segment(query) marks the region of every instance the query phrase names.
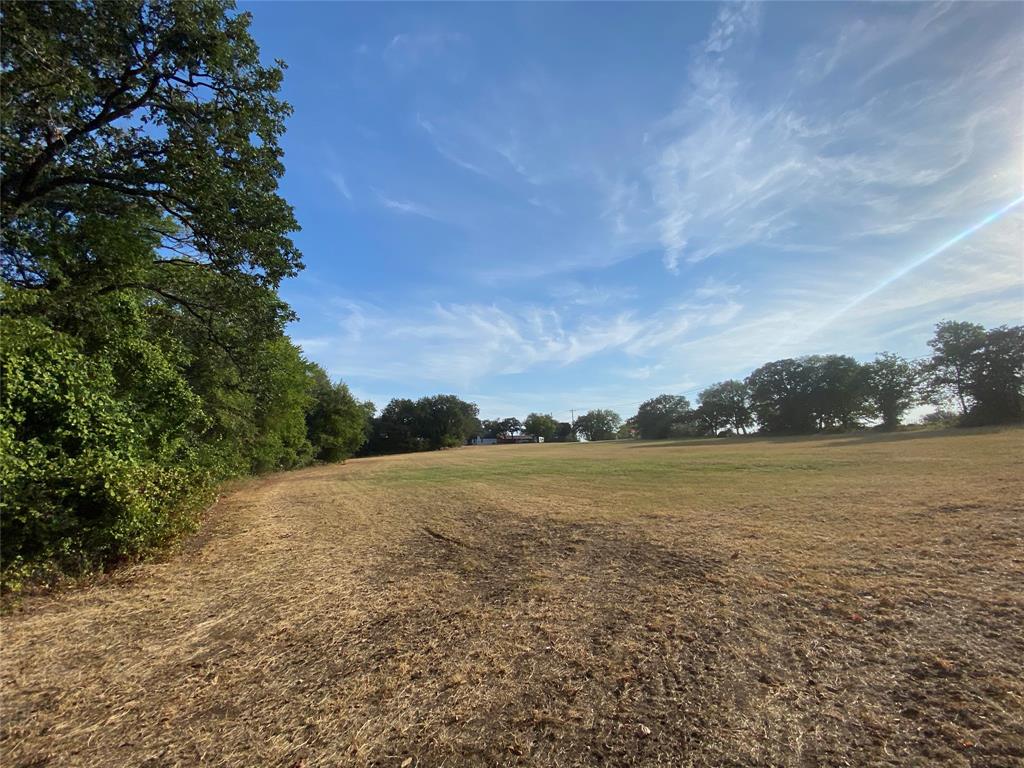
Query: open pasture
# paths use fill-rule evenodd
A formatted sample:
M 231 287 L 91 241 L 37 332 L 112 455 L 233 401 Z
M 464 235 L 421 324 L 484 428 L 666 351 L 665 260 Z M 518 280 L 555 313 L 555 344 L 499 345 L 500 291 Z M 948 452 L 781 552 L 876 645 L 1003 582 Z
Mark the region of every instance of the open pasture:
M 4 622 L 2 763 L 9 766 L 491 766 L 813 766 L 817 765 L 1020 766 L 1024 753 L 1024 431 L 1008 429 L 780 439 L 497 446 L 359 460 L 246 481 L 219 500 L 198 535 L 165 561 L 138 565 L 63 595 L 32 598 Z

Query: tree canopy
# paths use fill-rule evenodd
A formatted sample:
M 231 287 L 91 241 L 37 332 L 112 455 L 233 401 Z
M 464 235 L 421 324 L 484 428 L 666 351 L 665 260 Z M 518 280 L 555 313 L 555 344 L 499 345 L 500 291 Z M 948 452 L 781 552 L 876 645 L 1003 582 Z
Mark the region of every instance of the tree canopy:
M 479 433 L 482 429 L 478 416 L 479 411 L 475 404 L 464 401 L 453 395 L 435 395 L 414 400 L 397 398 L 389 402 L 377 418 L 373 419 L 369 439 L 362 451 L 367 454 L 382 454 L 420 451 L 454 447 L 464 444 L 469 437 Z
M 751 411 L 764 432 L 796 434 L 827 430 L 848 429 L 858 426 L 861 418 L 867 415 L 865 370 L 852 357 L 841 355 L 816 355 L 767 363 L 752 372 L 746 381 L 750 394 Z
M 937 326 L 935 335 L 929 344 L 934 353 L 922 370 L 931 400 L 941 406 L 955 402 L 964 421 L 973 424 L 999 423 L 1024 419 L 1024 326 L 1003 326 L 987 330 L 975 323 L 944 321 Z
M 717 434 L 725 429 L 730 429 L 736 433 L 745 434 L 753 425 L 754 421 L 751 409 L 750 390 L 745 382 L 736 380 L 728 380 L 713 385 L 703 390 L 698 397 L 698 416 L 710 434 Z
M 970 389 L 971 374 L 975 355 L 985 343 L 985 330 L 983 326 L 970 322 L 942 321 L 936 327 L 934 336 L 928 343 L 934 352 L 925 370 L 929 378 L 932 395 L 940 400 L 954 400 L 959 407 L 961 414 L 966 414 L 973 404 Z
M 523 423 L 523 429 L 525 433 L 535 437 L 542 438 L 546 443 L 554 439 L 558 429 L 558 422 L 551 414 L 531 413 L 526 418 Z
M 512 417 L 507 417 L 502 419 L 486 420 L 482 421 L 482 432 L 485 437 L 509 439 L 524 431 L 524 425 L 518 418 Z
M 662 439 L 669 436 L 674 426 L 684 423 L 691 417 L 691 405 L 686 397 L 667 394 L 662 394 L 641 404 L 636 415 L 631 420 L 633 425 L 637 430 L 641 439 Z
M 890 353 L 882 353 L 865 366 L 865 385 L 872 415 L 881 419 L 884 427 L 892 430 L 899 425 L 903 415 L 917 400 L 919 395 L 920 369 L 900 356 Z
M 290 108 L 278 96 L 283 64 L 262 65 L 245 14 L 234 13 L 230 2 L 127 1 L 123 2 L 4 3 L 0 104 L 2 152 L 0 262 L 4 335 L 0 356 L 4 383 L 0 416 L 0 511 L 4 586 L 51 567 L 76 571 L 141 554 L 189 527 L 217 481 L 234 474 L 287 468 L 349 456 L 364 439 L 365 411 L 342 384 L 332 383 L 283 333 L 292 311 L 277 295 L 278 284 L 303 266 L 290 235 L 298 228 L 290 206 L 277 192 L 283 168 L 279 140 Z
M 249 31 L 250 15 L 230 13 L 233 3 L 216 1 L 135 0 L 127 2 L 4 3 L 3 11 L 3 204 L 5 279 L 14 286 L 55 286 L 81 270 L 82 248 L 92 245 L 87 230 L 105 221 L 108 227 L 124 226 L 133 237 L 137 227 L 158 240 L 164 275 L 174 268 L 193 269 L 199 264 L 246 285 L 275 286 L 302 266 L 289 234 L 297 228 L 291 208 L 276 192 L 283 169 L 279 141 L 290 107 L 277 96 L 284 64 L 263 65 Z M 56 237 L 66 242 L 67 248 L 45 247 Z M 102 261 L 102 248 L 91 253 Z
M 597 409 L 589 411 L 577 419 L 574 426 L 575 433 L 590 441 L 614 439 L 622 420 L 618 414 L 610 410 Z

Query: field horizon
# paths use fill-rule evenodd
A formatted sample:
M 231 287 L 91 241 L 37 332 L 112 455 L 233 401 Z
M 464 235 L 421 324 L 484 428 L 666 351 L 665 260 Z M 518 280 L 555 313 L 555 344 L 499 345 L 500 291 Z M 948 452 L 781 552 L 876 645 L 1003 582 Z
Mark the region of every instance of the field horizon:
M 122 569 L 79 589 L 33 598 L 4 622 L 2 753 L 14 765 L 541 766 L 1019 765 L 1024 756 L 1024 429 L 987 428 L 771 438 L 487 446 L 369 458 L 260 477 L 237 483 L 210 509 L 200 532 L 167 558 Z

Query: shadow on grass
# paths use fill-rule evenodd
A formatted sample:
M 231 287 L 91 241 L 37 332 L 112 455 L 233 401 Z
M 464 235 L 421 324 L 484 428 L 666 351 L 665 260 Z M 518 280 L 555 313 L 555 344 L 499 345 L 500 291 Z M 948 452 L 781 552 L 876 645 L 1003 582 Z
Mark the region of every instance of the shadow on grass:
M 996 426 L 965 428 L 958 427 L 938 429 L 925 429 L 890 432 L 867 430 L 845 433 L 831 433 L 807 435 L 768 436 L 756 435 L 721 438 L 694 438 L 639 441 L 627 447 L 631 449 L 652 449 L 672 447 L 700 447 L 730 445 L 787 444 L 817 443 L 827 447 L 839 447 L 863 444 L 898 442 L 912 440 L 945 437 L 954 437 L 990 434 L 1013 430 L 1021 430 L 1021 425 L 1000 425 Z

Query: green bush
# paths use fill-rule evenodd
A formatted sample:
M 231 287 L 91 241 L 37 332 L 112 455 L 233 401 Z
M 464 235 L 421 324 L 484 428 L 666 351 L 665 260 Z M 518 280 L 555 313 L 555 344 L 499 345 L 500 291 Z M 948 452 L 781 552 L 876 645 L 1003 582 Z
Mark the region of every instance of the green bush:
M 140 413 L 139 404 L 124 395 L 112 369 L 113 356 L 85 356 L 77 339 L 54 331 L 36 318 L 5 317 L 2 348 L 2 406 L 0 410 L 0 551 L 5 585 L 14 587 L 24 576 L 50 568 L 79 573 L 109 562 L 135 557 L 173 537 L 191 524 L 196 503 L 204 498 L 196 489 L 209 488 L 210 471 L 202 468 L 197 447 Z M 166 413 L 177 412 L 180 424 L 201 418 L 197 398 L 184 388 L 164 384 L 162 406 Z M 149 367 L 149 379 L 161 379 L 160 372 Z
M 193 3 L 158 0 L 37 2 L 10 0 L 3 5 L 2 87 L 0 218 L 0 288 L 2 295 L 0 451 L 0 568 L 4 588 L 16 588 L 25 578 L 52 572 L 78 573 L 141 555 L 188 528 L 216 482 L 228 476 L 303 466 L 315 457 L 342 458 L 362 441 L 367 414 L 347 401 L 312 432 L 306 416 L 316 401 L 310 365 L 283 332 L 294 315 L 277 294 L 280 282 L 302 270 L 301 256 L 289 235 L 298 228 L 291 208 L 277 190 L 284 169 L 279 141 L 290 107 L 278 97 L 284 65 L 264 65 L 244 14 L 229 0 Z

